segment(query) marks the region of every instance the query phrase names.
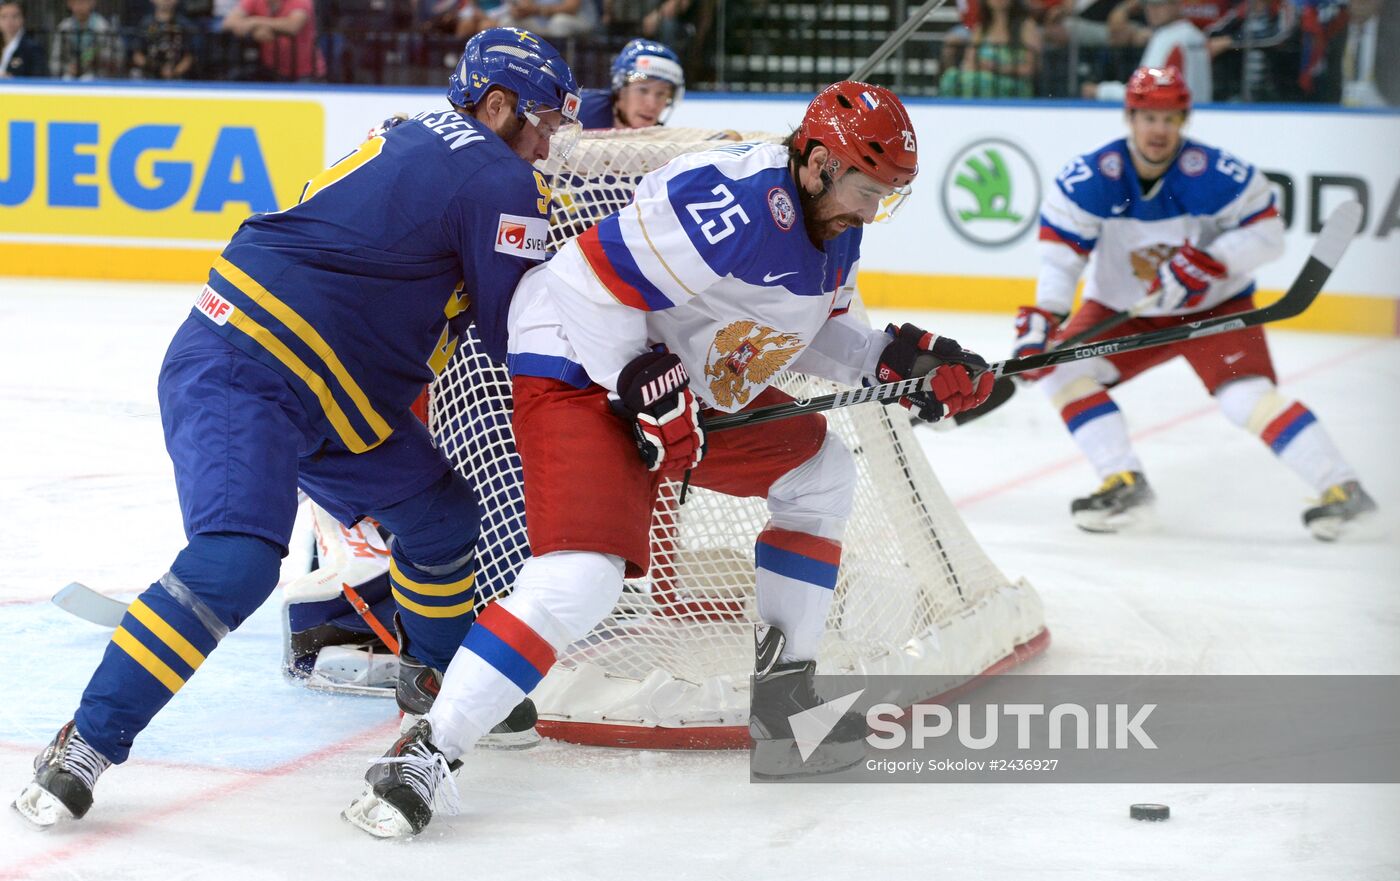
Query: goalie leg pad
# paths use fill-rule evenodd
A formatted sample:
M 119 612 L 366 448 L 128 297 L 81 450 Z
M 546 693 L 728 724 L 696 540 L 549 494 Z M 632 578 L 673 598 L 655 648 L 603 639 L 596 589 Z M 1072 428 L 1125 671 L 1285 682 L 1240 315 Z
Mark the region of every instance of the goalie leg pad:
M 116 764 L 126 760 L 134 739 L 194 673 L 223 636 L 235 628 L 267 599 L 278 580 L 281 547 L 255 536 L 221 533 L 196 535 L 176 559 L 170 571 L 129 606 L 83 695 L 74 721 L 85 742 Z

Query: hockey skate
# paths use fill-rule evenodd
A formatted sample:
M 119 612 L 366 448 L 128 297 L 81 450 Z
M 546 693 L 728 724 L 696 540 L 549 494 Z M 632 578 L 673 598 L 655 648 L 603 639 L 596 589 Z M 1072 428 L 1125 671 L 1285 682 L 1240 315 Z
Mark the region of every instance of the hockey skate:
M 1319 504 L 1304 511 L 1303 522 L 1315 538 L 1324 541 L 1334 541 L 1351 528 L 1349 524 L 1370 519 L 1377 509 L 1376 503 L 1355 480 L 1328 487 Z
M 407 733 L 430 709 L 440 690 L 443 673 L 408 654 L 407 638 L 401 627 L 397 627 L 401 649 L 399 659 L 395 696 L 403 716 L 401 722 L 401 733 Z M 541 739 L 535 728 L 537 713 L 532 700 L 527 696 L 512 710 L 508 716 L 479 739 L 476 746 L 483 749 L 518 750 L 531 748 L 539 744 Z
M 449 762 L 431 740 L 431 727 L 427 720 L 420 720 L 394 743 L 382 758 L 375 761 L 365 776 L 366 788 L 342 813 L 342 817 L 355 826 L 378 838 L 400 838 L 420 833 L 432 819 L 436 803 L 441 801 L 443 812 L 453 816 L 459 811 L 459 796 L 453 774 L 461 765 L 461 761 Z
M 13 807 L 26 819 L 38 826 L 47 827 L 66 817 L 80 820 L 91 808 L 96 780 L 112 763 L 87 744 L 78 732 L 74 722 L 70 721 L 62 727 L 55 737 L 35 759 L 35 777 L 14 802 Z
M 1096 533 L 1112 533 L 1150 522 L 1155 495 L 1141 472 L 1122 471 L 1109 475 L 1092 495 L 1072 500 L 1071 512 L 1075 525 L 1085 531 Z
M 777 779 L 833 773 L 855 766 L 865 757 L 865 738 L 869 731 L 863 715 L 850 712 L 843 714 L 817 747 L 804 759 L 793 730 L 791 718 L 826 703 L 815 691 L 816 661 L 776 662 L 786 638 L 777 628 L 760 624 L 755 631 L 756 661 L 749 725 L 752 742 L 751 775 L 763 779 Z

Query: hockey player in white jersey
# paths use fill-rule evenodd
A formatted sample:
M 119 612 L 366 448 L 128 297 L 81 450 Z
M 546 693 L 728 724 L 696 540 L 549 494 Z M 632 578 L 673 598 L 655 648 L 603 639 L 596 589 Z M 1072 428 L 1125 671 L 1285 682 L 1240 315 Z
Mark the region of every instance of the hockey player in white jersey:
M 877 332 L 850 314 L 862 229 L 888 200 L 904 194 L 918 172 L 914 127 L 897 96 L 882 87 L 843 81 L 819 93 L 786 144 L 736 144 L 680 157 L 642 179 L 632 202 L 573 241 L 519 285 L 511 308 L 509 358 L 515 404 L 514 431 L 523 466 L 527 525 L 532 551 L 510 595 L 486 607 L 452 661 L 430 713 L 369 770 L 366 790 L 344 813 L 351 822 L 380 837 L 417 833 L 431 820 L 434 797 L 456 790 L 448 769 L 539 682 L 563 649 L 586 634 L 615 607 L 625 578 L 647 572 L 649 527 L 660 478 L 689 472 L 691 484 L 732 495 L 766 498 L 771 518 L 756 539 L 758 652 L 754 704 L 776 708 L 750 720 L 757 748 L 793 749 L 787 715 L 811 707 L 816 653 L 835 586 L 856 477 L 853 457 L 817 414 L 707 435 L 701 408 L 730 412 L 791 399 L 769 383 L 789 368 L 853 385 L 932 373 L 931 391 L 904 402 L 922 418 L 937 419 L 981 403 L 993 384 L 981 357 L 910 324 Z M 854 718 L 838 724 L 828 739 L 834 768 L 861 759 L 865 726 Z
M 1073 159 L 1061 172 L 1042 205 L 1040 236 L 1041 257 L 1035 306 L 1022 306 L 1016 320 L 1016 357 L 1045 351 L 1048 340 L 1072 336 L 1119 312 L 1132 310 L 1139 314 L 1113 331 L 1124 335 L 1254 308 L 1254 270 L 1283 253 L 1283 228 L 1269 181 L 1245 160 L 1183 136 L 1192 97 L 1177 68 L 1139 68 L 1129 82 L 1125 104 L 1130 136 Z M 1070 508 L 1076 525 L 1090 532 L 1111 532 L 1143 520 L 1154 498 L 1130 441 L 1127 426 L 1108 389 L 1176 356 L 1184 356 L 1230 421 L 1259 436 L 1278 458 L 1321 495 L 1319 503 L 1303 512 L 1304 523 L 1317 538 L 1329 541 L 1376 507 L 1311 410 L 1279 393 L 1262 326 L 1164 346 L 1078 361 L 1032 375 L 1060 411 L 1071 434 L 1104 483 L 1094 494 L 1074 500 Z M 1071 320 L 1065 322 L 1081 274 L 1085 280 L 1084 302 Z M 1135 309 L 1147 295 L 1155 298 L 1148 308 Z

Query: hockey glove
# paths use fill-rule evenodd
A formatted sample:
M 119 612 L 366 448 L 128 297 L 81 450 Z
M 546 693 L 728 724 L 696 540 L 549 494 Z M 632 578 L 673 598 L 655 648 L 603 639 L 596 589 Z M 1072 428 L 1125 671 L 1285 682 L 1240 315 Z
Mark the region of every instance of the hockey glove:
M 1149 288 L 1149 293 L 1158 295 L 1157 306 L 1166 311 L 1195 308 L 1204 300 L 1212 283 L 1227 276 L 1227 268 L 1205 252 L 1196 249 L 1186 242 L 1170 259 L 1163 262 L 1158 269 L 1158 274 Z
M 884 383 L 932 374 L 930 390 L 913 394 L 899 401 L 920 420 L 931 422 L 980 405 L 990 393 L 995 379 L 987 371 L 988 364 L 981 356 L 963 348 L 954 340 L 929 333 L 914 325 L 907 323 L 898 328 L 889 324 L 885 332 L 894 338 L 882 351 L 877 369 L 877 381 Z
M 1020 358 L 1043 353 L 1047 350 L 1050 339 L 1054 336 L 1065 317 L 1034 306 L 1022 306 L 1018 311 L 1015 322 L 1016 337 L 1013 357 Z M 1021 372 L 1018 376 L 1028 381 L 1036 381 L 1054 370 L 1053 366 L 1036 370 Z
M 693 468 L 701 461 L 705 451 L 706 440 L 699 413 L 699 404 L 689 386 L 689 376 L 679 358 L 671 353 L 647 352 L 628 363 L 619 374 L 617 397 L 611 404 L 620 417 L 630 422 L 641 459 L 650 471 L 672 471 Z

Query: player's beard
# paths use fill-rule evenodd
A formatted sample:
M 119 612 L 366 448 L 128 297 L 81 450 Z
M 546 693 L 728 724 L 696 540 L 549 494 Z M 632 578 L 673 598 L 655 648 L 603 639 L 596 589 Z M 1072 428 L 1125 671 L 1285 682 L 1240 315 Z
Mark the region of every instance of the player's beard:
M 803 216 L 804 226 L 811 242 L 819 248 L 827 241 L 834 239 L 849 227 L 859 227 L 864 224 L 859 216 L 852 213 L 823 215 L 823 211 L 830 209 L 831 200 L 827 198 L 827 188 L 815 195 L 808 192 L 805 187 L 797 187 Z

